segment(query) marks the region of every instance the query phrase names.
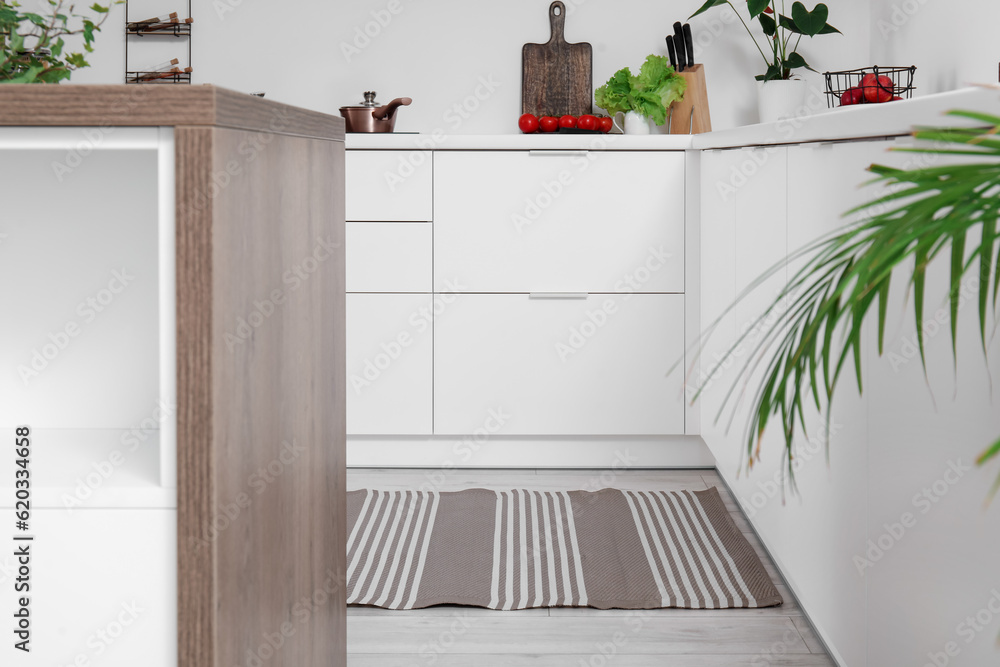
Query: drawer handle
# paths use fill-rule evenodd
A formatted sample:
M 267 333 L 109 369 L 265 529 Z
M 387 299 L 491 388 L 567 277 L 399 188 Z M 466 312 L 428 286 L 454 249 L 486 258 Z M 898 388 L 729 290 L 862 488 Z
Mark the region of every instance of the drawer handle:
M 583 292 L 533 292 L 529 294 L 529 299 L 548 300 L 585 300 L 589 297 L 589 293 Z
M 562 156 L 587 156 L 589 151 L 585 150 L 530 150 L 529 155 L 534 157 L 545 156 L 551 156 L 555 157 Z

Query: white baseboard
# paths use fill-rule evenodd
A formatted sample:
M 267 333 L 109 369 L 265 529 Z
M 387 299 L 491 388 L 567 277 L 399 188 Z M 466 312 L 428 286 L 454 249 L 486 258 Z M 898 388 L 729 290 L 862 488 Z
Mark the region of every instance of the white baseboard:
M 622 437 L 490 437 L 478 443 L 473 436 L 437 436 L 415 437 L 391 436 L 349 436 L 347 440 L 347 467 L 470 468 L 590 468 L 594 469 L 647 468 L 715 468 L 715 460 L 700 436 Z

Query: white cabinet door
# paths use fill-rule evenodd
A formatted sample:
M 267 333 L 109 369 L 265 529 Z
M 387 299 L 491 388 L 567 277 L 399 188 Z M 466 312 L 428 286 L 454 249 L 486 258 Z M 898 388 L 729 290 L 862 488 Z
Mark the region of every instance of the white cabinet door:
M 684 154 L 680 152 L 582 152 L 576 154 L 548 151 L 516 152 L 439 152 L 435 157 L 435 290 L 442 291 L 521 293 L 536 291 L 608 293 L 616 292 L 675 293 L 684 292 Z
M 12 632 L 8 630 L 9 642 L 3 649 L 4 665 L 92 665 L 102 667 L 177 667 L 176 510 L 93 510 L 35 510 L 32 517 L 31 570 L 30 612 L 32 633 L 31 652 L 22 658 L 15 657 Z M 0 581 L 5 594 L 0 599 L 2 615 L 11 624 L 15 610 L 14 578 L 18 575 L 13 543 L 8 542 L 0 559 Z
M 346 173 L 346 220 L 352 221 L 432 221 L 432 172 L 433 153 L 426 151 L 348 150 L 345 157 Z
M 431 292 L 432 270 L 432 224 L 427 223 L 352 222 L 346 225 L 346 283 L 348 292 L 387 292 L 392 293 Z
M 434 296 L 428 294 L 347 294 L 347 432 L 352 435 L 389 434 L 426 435 L 432 433 L 432 373 Z
M 473 434 L 498 413 L 505 416 L 499 435 L 626 435 L 684 434 L 682 373 L 666 374 L 670 366 L 684 355 L 683 295 L 591 295 L 584 299 L 530 298 L 526 295 L 461 294 L 435 322 L 435 434 Z

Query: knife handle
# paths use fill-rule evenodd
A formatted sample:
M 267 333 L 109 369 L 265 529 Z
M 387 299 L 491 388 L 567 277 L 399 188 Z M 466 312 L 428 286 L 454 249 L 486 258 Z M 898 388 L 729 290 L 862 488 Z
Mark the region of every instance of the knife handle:
M 671 66 L 676 70 L 677 66 L 677 61 L 675 48 L 674 43 L 673 37 L 668 35 L 666 38 L 666 42 L 668 54 Z
M 676 22 L 673 26 L 674 30 L 674 43 L 677 59 L 677 71 L 682 72 L 687 66 L 682 25 L 680 22 Z
M 689 68 L 694 66 L 694 46 L 692 32 L 690 24 L 683 24 L 683 33 L 686 49 L 686 64 Z

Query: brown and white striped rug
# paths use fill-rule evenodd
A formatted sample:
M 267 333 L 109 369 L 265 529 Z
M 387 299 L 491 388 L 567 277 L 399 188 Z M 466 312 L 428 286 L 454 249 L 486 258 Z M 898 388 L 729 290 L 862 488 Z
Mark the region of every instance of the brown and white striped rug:
M 703 491 L 668 492 L 615 490 L 546 492 L 522 490 L 500 491 L 475 489 L 453 492 L 360 490 L 348 493 L 348 604 L 410 610 L 441 604 L 458 604 L 506 610 L 558 606 L 586 606 L 609 609 L 768 607 L 783 601 L 754 551 L 733 522 L 716 488 Z

